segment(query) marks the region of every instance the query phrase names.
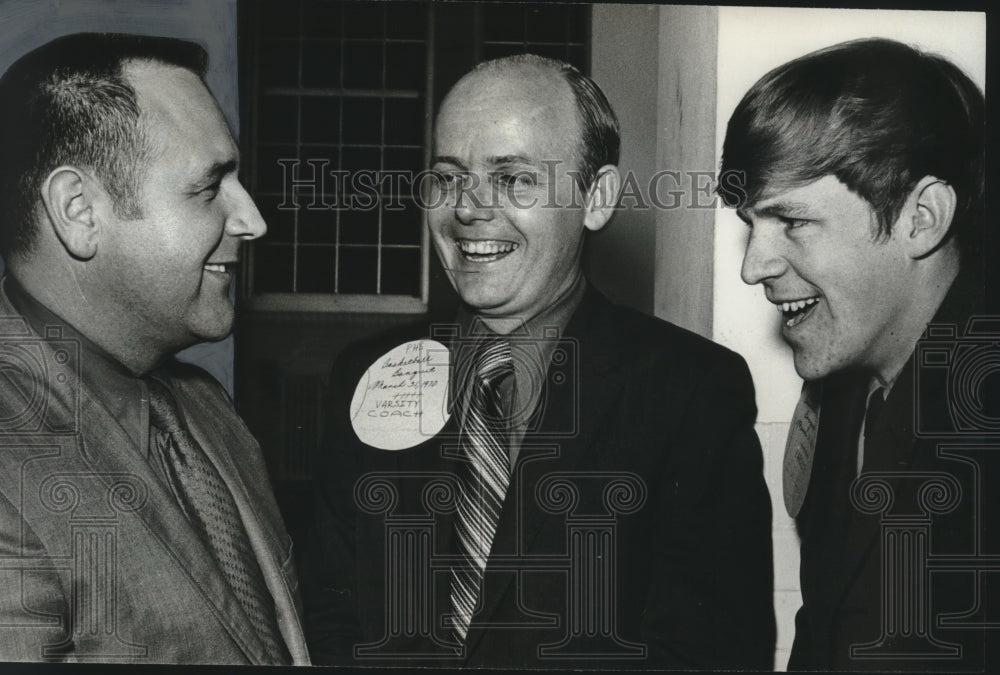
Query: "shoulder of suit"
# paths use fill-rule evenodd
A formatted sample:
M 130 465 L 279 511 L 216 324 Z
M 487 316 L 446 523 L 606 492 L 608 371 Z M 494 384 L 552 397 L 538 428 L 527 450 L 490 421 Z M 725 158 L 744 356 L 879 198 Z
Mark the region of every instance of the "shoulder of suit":
M 650 316 L 632 308 L 615 304 L 601 295 L 599 313 L 613 334 L 620 350 L 626 353 L 630 351 L 638 358 L 650 354 L 674 361 L 680 356 L 688 364 L 698 369 L 717 366 L 720 362 L 744 365 L 744 359 L 737 353 L 703 336 L 665 320 Z

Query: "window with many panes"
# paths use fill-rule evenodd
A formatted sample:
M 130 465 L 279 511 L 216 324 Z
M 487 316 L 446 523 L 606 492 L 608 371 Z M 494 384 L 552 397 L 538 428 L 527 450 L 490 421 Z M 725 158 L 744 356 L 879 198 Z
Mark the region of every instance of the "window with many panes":
M 244 85 L 245 145 L 249 187 L 269 227 L 267 236 L 249 248 L 242 292 L 251 309 L 323 311 L 421 312 L 428 302 L 429 242 L 423 226 L 416 178 L 427 164 L 434 106 L 454 80 L 478 61 L 525 51 L 565 60 L 587 70 L 586 39 L 588 15 L 587 5 L 478 3 L 276 1 L 241 2 Z M 454 53 L 450 49 L 456 30 L 472 37 L 458 39 Z

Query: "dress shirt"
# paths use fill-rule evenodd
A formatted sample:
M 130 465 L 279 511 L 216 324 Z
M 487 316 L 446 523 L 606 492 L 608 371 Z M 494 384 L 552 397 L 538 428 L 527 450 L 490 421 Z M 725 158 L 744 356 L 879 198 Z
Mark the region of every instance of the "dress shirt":
M 514 374 L 498 383 L 502 403 L 508 422 L 510 440 L 509 455 L 511 468 L 515 465 L 524 436 L 529 427 L 532 416 L 542 396 L 549 365 L 564 330 L 585 295 L 586 283 L 581 274 L 575 283 L 538 314 L 531 318 L 515 317 L 494 321 L 504 329 L 503 335 L 511 340 Z M 456 351 L 456 362 L 452 370 L 452 391 L 456 392 L 456 400 L 463 413 L 467 409 L 469 398 L 468 391 L 471 369 L 467 361 L 473 355 L 474 349 L 464 349 Z M 481 323 L 481 318 L 462 307 L 455 320 L 461 330 L 460 336 L 465 337 L 493 333 Z M 467 374 L 462 383 L 456 380 L 462 379 L 462 374 Z

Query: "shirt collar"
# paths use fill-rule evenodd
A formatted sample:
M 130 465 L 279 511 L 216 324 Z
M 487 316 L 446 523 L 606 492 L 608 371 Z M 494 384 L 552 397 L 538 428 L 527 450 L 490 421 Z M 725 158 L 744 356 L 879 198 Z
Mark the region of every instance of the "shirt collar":
M 513 342 L 512 352 L 514 376 L 500 383 L 501 393 L 507 404 L 514 430 L 526 428 L 530 417 L 539 401 L 548 368 L 566 326 L 584 298 L 587 285 L 581 274 L 570 287 L 541 312 L 526 320 L 520 317 L 510 318 L 510 330 L 504 334 Z M 479 318 L 463 305 L 456 318 L 460 338 L 475 341 L 476 337 L 492 333 Z M 455 363 L 453 369 L 452 390 L 461 398 L 468 383 L 456 381 L 460 373 L 470 373 L 471 369 L 467 363 Z M 471 357 L 475 349 L 455 349 L 453 353 L 457 361 Z

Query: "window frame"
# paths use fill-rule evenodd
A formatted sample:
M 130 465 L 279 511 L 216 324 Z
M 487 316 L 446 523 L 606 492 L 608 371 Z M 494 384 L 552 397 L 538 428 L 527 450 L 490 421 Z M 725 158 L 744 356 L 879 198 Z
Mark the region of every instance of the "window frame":
M 419 295 L 367 293 L 254 292 L 255 241 L 246 246 L 242 258 L 238 292 L 241 306 L 251 311 L 274 312 L 424 314 L 429 308 L 430 240 L 425 211 L 420 213 L 420 264 Z M 257 3 L 241 3 L 241 30 L 240 59 L 245 70 L 241 95 L 246 103 L 242 107 L 245 118 L 242 125 L 241 152 L 243 160 L 244 183 L 255 200 L 259 193 L 257 187 L 257 153 L 261 143 L 258 138 L 260 100 L 265 93 L 260 83 L 260 27 L 261 16 Z M 424 91 L 387 88 L 376 90 L 344 88 L 274 87 L 267 93 L 303 95 L 313 94 L 342 96 L 348 92 L 355 96 L 377 94 L 381 100 L 392 97 L 424 98 L 423 166 L 430 163 L 433 120 L 434 86 L 435 4 L 429 1 L 423 41 L 425 48 Z M 366 247 L 378 250 L 377 284 L 381 284 L 382 245 L 380 225 L 378 243 Z M 301 149 L 301 106 L 299 106 L 295 145 Z M 294 248 L 292 274 L 295 283 L 298 244 L 297 237 L 290 245 Z M 337 241 L 333 246 L 336 256 L 353 247 Z M 385 37 L 383 32 L 383 38 L 362 40 L 368 42 L 378 42 L 384 47 L 395 40 Z M 339 40 L 358 41 L 346 34 L 341 26 Z M 300 45 L 306 39 L 300 30 L 296 39 Z M 344 143 L 341 137 L 337 143 L 338 153 L 343 151 Z M 379 147 L 385 148 L 384 134 Z M 383 82 L 386 63 L 383 59 Z M 385 116 L 384 112 L 382 121 L 384 133 Z

